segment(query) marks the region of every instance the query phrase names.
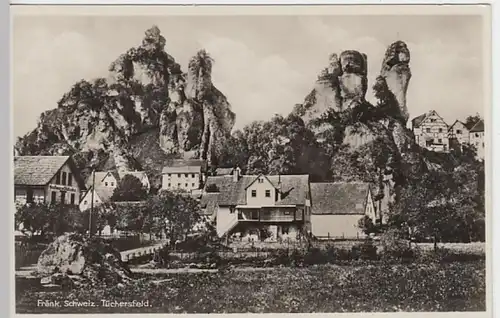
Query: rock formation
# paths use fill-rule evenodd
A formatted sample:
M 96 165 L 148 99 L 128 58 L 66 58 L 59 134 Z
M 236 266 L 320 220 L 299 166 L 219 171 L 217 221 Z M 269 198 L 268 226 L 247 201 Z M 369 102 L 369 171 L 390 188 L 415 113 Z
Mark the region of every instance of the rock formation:
M 87 157 L 92 158 L 98 152 L 100 161 L 106 162 L 110 160 L 117 165 L 113 168 L 125 170 L 138 164 L 129 155 L 135 151 L 131 149 L 135 136 L 150 132 L 150 138 L 156 138 L 157 148 L 154 152 L 164 152 L 167 156 L 205 158 L 210 162 L 217 154 L 221 144 L 229 134 L 234 124 L 235 116 L 225 96 L 212 85 L 211 74 L 213 61 L 203 49 L 190 60 L 187 73 L 183 73 L 179 64 L 165 50 L 166 41 L 156 26 L 146 31 L 143 41 L 138 47 L 132 48 L 117 58 L 110 66 L 108 76 L 91 81 L 82 80 L 74 85 L 71 90 L 62 97 L 57 108 L 45 112 L 41 115 L 36 128 L 17 141 L 14 151 L 21 155 L 66 154 L 81 154 L 82 169 L 88 166 Z
M 121 260 L 120 253 L 109 244 L 97 239 L 87 239 L 80 235 L 76 234 L 66 234 L 59 237 L 44 250 L 40 256 L 37 265 L 37 274 L 42 277 L 41 282 L 51 284 L 77 286 L 100 285 L 102 284 L 112 286 L 118 283 L 128 283 L 131 279 L 131 271 Z

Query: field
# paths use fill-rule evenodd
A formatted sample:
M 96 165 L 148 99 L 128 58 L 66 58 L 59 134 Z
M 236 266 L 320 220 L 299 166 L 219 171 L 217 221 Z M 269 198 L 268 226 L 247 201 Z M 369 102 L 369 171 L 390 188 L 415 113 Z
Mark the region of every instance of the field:
M 414 311 L 485 311 L 485 261 L 472 262 L 395 264 L 364 264 L 343 266 L 331 265 L 318 265 L 302 268 L 273 268 L 244 271 L 224 271 L 213 273 L 158 274 L 154 275 L 138 274 L 137 280 L 133 284 L 103 289 L 96 289 L 46 292 L 34 281 L 30 282 L 20 278 L 16 279 L 16 303 L 17 313 L 104 313 L 108 312 L 207 313 L 222 313 L 317 312 L 375 312 Z M 101 307 L 101 300 L 134 301 L 148 301 L 150 306 L 139 308 Z M 64 301 L 93 301 L 96 307 L 64 307 Z M 39 299 L 61 301 L 61 307 L 52 308 L 36 307 Z

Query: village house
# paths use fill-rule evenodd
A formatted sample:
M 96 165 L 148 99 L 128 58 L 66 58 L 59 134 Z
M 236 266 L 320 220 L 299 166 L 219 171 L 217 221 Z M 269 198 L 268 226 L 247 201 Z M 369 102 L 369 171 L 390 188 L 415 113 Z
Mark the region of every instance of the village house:
M 80 201 L 80 193 L 85 189 L 85 185 L 78 169 L 70 156 L 16 156 L 14 159 L 14 174 L 15 202 L 22 204 L 34 202 L 57 203 L 72 205 L 78 205 Z
M 206 165 L 203 160 L 193 159 L 186 160 L 182 159 L 176 159 L 169 162 L 162 170 L 162 190 L 168 190 L 170 191 L 181 190 L 190 192 L 198 190 L 202 188 L 205 179 Z
M 319 239 L 354 239 L 364 237 L 364 234 L 358 226 L 358 221 L 367 215 L 375 224 L 382 219 L 375 206 L 369 184 L 361 182 L 336 182 L 334 183 L 311 183 L 311 231 L 313 236 Z
M 436 152 L 449 152 L 449 147 L 448 126 L 444 120 L 438 115 L 436 111 L 432 110 L 428 112 L 412 119 L 412 129 L 415 136 L 416 143 L 421 147 Z
M 484 160 L 485 155 L 484 134 L 484 122 L 481 118 L 470 130 L 469 135 L 470 144 L 474 146 L 475 146 L 477 154 L 477 158 Z
M 310 230 L 309 175 L 241 175 L 240 168 L 235 168 L 232 175 L 214 176 L 208 176 L 201 200 L 201 204 L 205 214 L 215 215 L 217 233 L 220 238 L 226 235 L 233 235 L 245 240 L 251 238 L 269 241 L 274 241 L 287 238 L 294 240 Z
M 458 120 L 456 120 L 450 127 L 448 131 L 449 147 L 451 149 L 456 147 L 460 148 L 464 145 L 470 144 L 470 131 L 466 124 Z
M 115 188 L 104 187 L 100 186 L 102 187 L 97 187 L 93 190 L 92 188 L 85 192 L 80 201 L 79 207 L 80 211 L 84 211 L 91 208 L 92 204 L 92 191 L 93 193 L 94 207 L 96 207 L 103 203 L 107 203 L 110 202 Z

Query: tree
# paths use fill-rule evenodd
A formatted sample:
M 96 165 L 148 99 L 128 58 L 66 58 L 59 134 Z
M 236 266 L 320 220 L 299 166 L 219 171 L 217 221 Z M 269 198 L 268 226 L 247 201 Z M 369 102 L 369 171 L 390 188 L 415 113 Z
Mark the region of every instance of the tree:
M 146 202 L 146 206 L 147 210 L 151 211 L 157 226 L 163 228 L 167 237 L 172 247 L 177 240 L 184 240 L 191 234 L 195 232 L 195 226 L 203 220 L 201 216 L 201 209 L 198 201 L 189 196 L 187 193 L 177 192 L 163 191 L 158 194 L 149 198 Z
M 471 129 L 481 118 L 479 114 L 477 113 L 473 116 L 467 116 L 465 120 L 465 126 L 469 129 Z
M 115 189 L 111 198 L 112 201 L 120 202 L 121 201 L 141 201 L 147 198 L 147 189 L 143 185 L 141 181 L 137 177 L 130 175 L 125 175 L 120 181 Z

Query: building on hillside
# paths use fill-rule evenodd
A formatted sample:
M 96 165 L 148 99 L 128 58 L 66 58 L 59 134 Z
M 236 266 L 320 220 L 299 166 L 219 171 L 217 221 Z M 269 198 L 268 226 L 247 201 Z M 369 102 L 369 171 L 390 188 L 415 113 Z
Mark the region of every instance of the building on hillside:
M 460 148 L 464 145 L 465 145 L 470 143 L 469 128 L 462 122 L 458 120 L 457 120 L 449 127 L 448 131 L 449 147 L 451 149 L 459 147 Z
M 477 158 L 484 160 L 485 154 L 484 133 L 484 120 L 480 119 L 470 130 L 469 135 L 470 144 L 474 146 L 475 146 L 477 154 Z
M 335 238 L 346 239 L 362 238 L 364 234 L 358 226 L 359 220 L 366 216 L 370 217 L 375 225 L 381 218 L 375 206 L 369 184 L 361 182 L 351 182 L 349 183 L 338 182 L 334 183 L 311 183 L 311 231 L 313 236 L 319 239 Z
M 310 231 L 310 212 L 309 175 L 240 175 L 240 169 L 234 169 L 232 175 L 218 176 L 209 176 L 204 189 L 204 193 L 201 200 L 207 214 L 215 215 L 217 233 L 220 238 L 226 235 L 236 235 L 243 239 L 256 238 L 260 240 L 274 241 L 288 238 L 295 240 L 305 233 Z
M 95 173 L 94 171 L 95 179 L 95 187 L 98 188 L 105 188 L 114 189 L 117 187 L 119 180 L 120 179 L 118 174 L 110 171 L 96 171 Z M 90 189 L 93 185 L 94 179 L 93 181 L 93 176 L 94 175 L 90 174 L 86 182 L 87 189 Z
M 89 190 L 84 193 L 80 201 L 79 207 L 80 211 L 84 211 L 91 208 L 92 204 L 92 191 L 93 193 L 94 207 L 96 207 L 101 204 L 111 202 L 111 198 L 114 192 L 114 188 L 108 187 L 100 186 L 96 187 L 94 191 L 90 188 Z
M 412 129 L 415 136 L 416 142 L 420 147 L 437 152 L 449 152 L 448 126 L 444 120 L 438 115 L 436 111 L 432 110 L 426 113 L 412 119 Z
M 168 190 L 173 191 L 178 190 L 182 190 L 190 192 L 201 189 L 205 180 L 206 166 L 205 162 L 203 160 L 193 159 L 186 160 L 180 159 L 170 161 L 162 170 L 162 190 Z
M 135 177 L 140 180 L 142 184 L 147 190 L 147 192 L 149 192 L 151 188 L 151 187 L 148 176 L 147 176 L 146 172 L 142 171 L 120 171 L 119 174 L 120 181 L 122 179 L 127 175 L 131 175 Z
M 15 202 L 23 204 L 33 202 L 58 203 L 73 205 L 78 205 L 81 191 L 85 190 L 85 184 L 74 162 L 70 156 L 16 156 L 14 159 L 14 184 Z

